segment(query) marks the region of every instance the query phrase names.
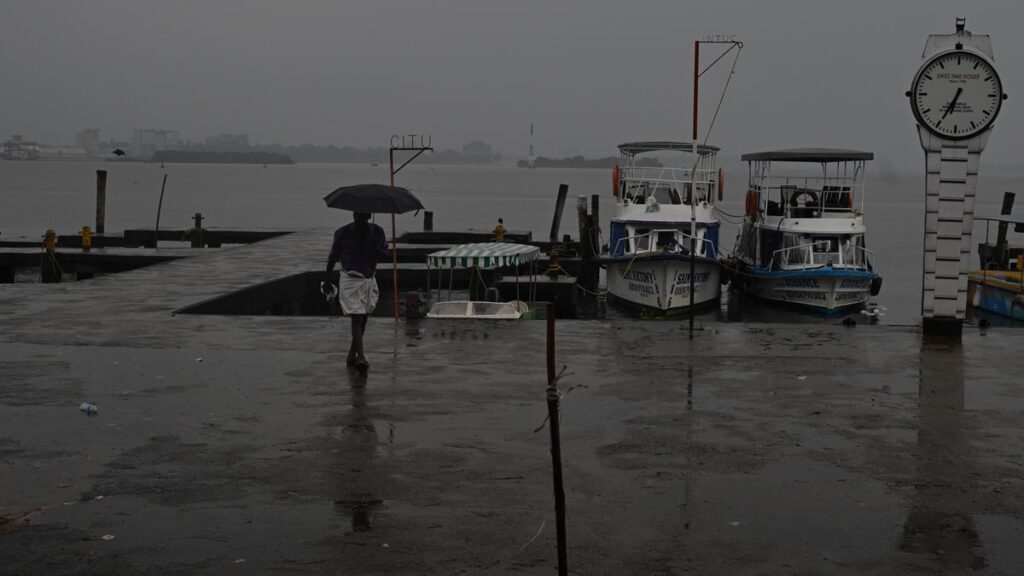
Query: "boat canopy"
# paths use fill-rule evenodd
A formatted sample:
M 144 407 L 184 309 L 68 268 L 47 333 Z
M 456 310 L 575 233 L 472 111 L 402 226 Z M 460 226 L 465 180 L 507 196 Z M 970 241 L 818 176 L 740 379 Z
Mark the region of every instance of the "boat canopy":
M 538 260 L 540 251 L 538 247 L 529 245 L 512 243 L 473 243 L 454 246 L 445 250 L 432 253 L 427 258 L 429 267 L 442 269 L 471 268 L 492 269 L 507 266 L 514 266 Z
M 1020 225 L 1024 226 L 1024 214 L 1012 214 L 1010 215 L 975 215 L 974 218 L 976 220 L 991 221 L 1010 224 Z
M 618 148 L 622 154 L 633 155 L 649 152 L 664 151 L 675 151 L 693 153 L 693 144 L 689 142 L 665 141 L 647 141 L 645 142 L 632 142 L 620 144 Z M 698 144 L 697 147 L 698 154 L 703 155 L 711 153 L 716 153 L 721 149 L 715 146 Z
M 873 160 L 873 152 L 844 149 L 818 148 L 797 148 L 744 154 L 740 157 L 742 161 L 769 161 L 792 162 L 810 162 L 817 163 Z

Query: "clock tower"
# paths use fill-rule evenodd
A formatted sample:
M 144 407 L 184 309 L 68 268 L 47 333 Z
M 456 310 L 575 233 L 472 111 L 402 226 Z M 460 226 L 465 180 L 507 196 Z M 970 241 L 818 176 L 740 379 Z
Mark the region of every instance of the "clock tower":
M 967 305 L 966 295 L 972 243 L 971 239 L 979 161 L 1005 98 L 1000 78 L 994 66 L 990 36 L 974 35 L 965 29 L 965 19 L 957 18 L 955 34 L 929 35 L 924 51 L 922 64 L 914 76 L 908 95 L 926 160 L 926 192 L 922 306 L 924 332 L 960 335 Z

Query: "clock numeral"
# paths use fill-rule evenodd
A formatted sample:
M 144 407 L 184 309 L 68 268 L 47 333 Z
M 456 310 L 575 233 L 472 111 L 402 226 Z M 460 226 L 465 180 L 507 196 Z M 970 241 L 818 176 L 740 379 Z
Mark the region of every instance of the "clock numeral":
M 988 76 L 983 80 L 987 82 L 988 81 L 992 79 L 992 76 L 990 75 Z
M 926 74 L 925 73 L 924 78 L 925 78 L 930 81 L 932 80 L 932 77 Z
M 976 128 L 975 122 L 972 121 L 971 123 L 971 127 L 972 129 Z

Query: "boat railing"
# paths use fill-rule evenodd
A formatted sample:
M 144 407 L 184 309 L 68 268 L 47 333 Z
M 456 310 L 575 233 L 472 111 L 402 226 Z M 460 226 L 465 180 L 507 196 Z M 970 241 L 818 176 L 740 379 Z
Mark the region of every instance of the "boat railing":
M 835 178 L 807 177 L 805 178 L 787 178 L 777 183 L 752 184 L 750 189 L 763 194 L 767 215 L 800 218 L 821 218 L 828 214 L 855 213 L 855 196 L 862 197 L 863 189 L 848 178 Z
M 870 267 L 874 257 L 874 252 L 857 245 L 851 246 L 854 254 L 853 262 L 848 262 L 842 256 L 844 250 L 832 251 L 818 251 L 814 249 L 820 246 L 831 247 L 831 242 L 826 239 L 780 249 L 774 251 L 768 269 L 774 269 L 776 261 L 779 261 L 780 268 L 784 266 L 789 269 L 805 269 L 818 268 L 828 265 L 836 267 Z M 862 258 L 855 257 L 859 253 Z M 798 257 L 794 258 L 795 253 Z
M 855 260 L 854 265 L 860 265 L 868 269 L 873 269 L 875 254 L 873 251 L 869 250 L 862 246 L 856 245 L 854 247 L 855 253 L 860 253 L 860 258 Z M 849 263 L 844 262 L 844 264 L 849 265 Z
M 717 181 L 718 171 L 713 169 L 698 168 L 694 170 L 688 168 L 635 166 L 623 168 L 620 176 L 625 179 L 683 182 L 694 180 L 707 182 Z
M 774 270 L 777 259 L 780 264 L 780 268 L 784 265 L 790 268 L 799 268 L 804 269 L 821 267 L 826 265 L 828 260 L 817 262 L 815 256 L 816 253 L 814 249 L 818 246 L 824 245 L 828 247 L 830 243 L 826 240 L 822 240 L 775 250 L 769 263 L 768 270 Z M 835 254 L 835 261 L 838 261 L 838 253 L 824 252 L 820 252 L 821 256 Z M 794 259 L 794 254 L 800 256 Z
M 717 249 L 713 241 L 690 234 L 677 229 L 666 228 L 668 229 L 654 229 L 649 232 L 620 238 L 611 253 L 616 254 L 625 254 L 627 251 L 621 250 L 623 243 L 644 238 L 648 239 L 644 248 L 629 252 L 635 256 L 643 254 L 674 253 L 690 254 L 690 240 L 693 240 L 695 254 L 702 254 L 706 252 L 706 246 L 710 246 L 713 254 L 717 254 Z M 675 250 L 658 249 L 662 244 L 651 242 L 651 238 L 656 239 L 659 233 L 669 233 L 673 234 L 672 246 Z M 679 241 L 680 236 L 683 242 Z

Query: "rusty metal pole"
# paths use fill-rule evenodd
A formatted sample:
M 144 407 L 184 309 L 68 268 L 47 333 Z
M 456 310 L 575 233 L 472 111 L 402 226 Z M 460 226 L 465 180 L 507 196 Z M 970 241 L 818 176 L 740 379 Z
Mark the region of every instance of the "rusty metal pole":
M 700 41 L 694 41 L 694 54 L 692 140 L 694 160 L 693 167 L 691 174 L 690 202 L 691 206 L 691 225 L 689 231 L 690 243 L 689 306 L 689 340 L 693 339 L 695 304 L 695 265 L 696 251 L 695 237 L 696 231 L 695 227 L 696 193 L 696 169 L 698 165 L 698 152 L 697 148 L 698 130 L 699 75 L 700 57 Z
M 398 295 L 397 249 L 396 224 L 396 219 L 395 214 L 391 214 L 392 242 L 392 249 L 393 269 L 392 273 L 393 279 L 393 298 L 394 318 L 396 322 L 399 320 Z M 394 149 L 389 150 L 390 178 L 390 185 L 394 187 Z
M 559 576 L 568 576 L 565 516 L 565 497 L 563 483 L 561 459 L 559 417 L 559 393 L 557 389 L 557 378 L 555 368 L 555 305 L 548 303 L 547 308 L 547 370 L 548 384 L 546 394 L 549 416 L 549 422 L 556 517 L 557 549 L 558 567 Z

